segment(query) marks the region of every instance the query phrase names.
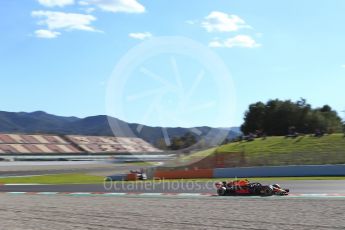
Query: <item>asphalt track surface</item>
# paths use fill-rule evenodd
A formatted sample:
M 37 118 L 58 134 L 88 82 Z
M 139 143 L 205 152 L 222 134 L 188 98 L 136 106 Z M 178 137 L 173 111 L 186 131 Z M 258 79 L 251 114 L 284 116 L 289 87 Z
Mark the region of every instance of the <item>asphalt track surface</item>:
M 103 197 L 66 196 L 20 195 L 0 194 L 0 218 L 1 222 L 0 229 L 31 230 L 42 230 L 49 229 L 54 230 L 91 229 L 123 229 L 127 230 L 136 229 L 142 230 L 151 229 L 182 229 L 186 230 L 193 229 L 249 229 L 253 230 L 280 229 L 278 230 L 293 229 L 333 230 L 344 229 L 345 223 L 344 215 L 345 211 L 345 199 L 290 199 L 283 197 L 274 198 L 244 199 L 219 199 L 211 197 L 207 198 L 185 198 L 181 199 L 169 198 Z
M 26 176 L 33 175 L 45 175 L 52 174 L 73 173 L 99 173 L 106 172 L 110 174 L 110 175 L 118 173 L 127 172 L 130 170 L 136 170 L 139 168 L 147 168 L 144 166 L 138 166 L 132 165 L 134 166 L 124 165 L 117 165 L 100 163 L 100 164 L 81 165 L 56 166 L 58 168 L 51 169 L 55 167 L 49 166 L 43 166 L 21 167 L 0 167 L 0 177 Z
M 259 181 L 266 184 L 279 183 L 284 187 L 290 188 L 293 193 L 299 193 L 310 194 L 310 196 L 266 197 L 223 197 L 197 195 L 204 193 L 215 193 L 214 182 L 168 182 L 162 183 L 140 182 L 108 183 L 104 184 L 66 185 L 0 185 L 0 229 L 30 230 L 91 229 L 123 229 L 127 230 L 166 229 L 212 229 L 241 229 L 262 230 L 271 229 L 288 230 L 292 229 L 335 230 L 345 229 L 345 196 L 334 197 L 326 196 L 313 196 L 312 194 L 325 194 L 330 193 L 345 194 L 345 181 L 341 180 L 323 181 L 311 180 L 307 181 Z M 150 193 L 165 193 L 165 195 L 149 195 Z M 168 193 L 180 193 L 180 195 L 166 195 Z M 49 192 L 61 192 L 56 195 Z M 39 194 L 39 192 L 47 192 L 46 194 Z M 87 192 L 96 194 L 82 194 Z M 10 193 L 12 192 L 25 192 L 23 193 Z
M 0 192 L 96 192 L 129 193 L 215 193 L 214 182 L 201 182 L 187 181 L 183 182 L 173 181 L 171 182 L 158 182 L 154 183 L 150 182 L 106 182 L 103 184 L 80 184 L 58 185 L 0 185 Z M 289 188 L 291 193 L 298 194 L 345 194 L 345 180 L 296 180 L 292 181 L 288 180 L 289 181 L 258 181 L 264 184 L 278 183 L 285 188 Z
M 82 169 L 84 168 L 78 169 L 66 169 L 58 170 L 60 169 L 52 170 L 36 170 L 24 171 L 8 172 L 10 171 L 4 172 L 0 172 L 0 177 L 28 176 L 33 175 L 43 175 L 56 174 L 77 173 L 91 173 L 89 174 L 95 173 L 108 172 L 108 174 L 112 174 L 128 172 L 130 170 L 139 170 L 137 169 L 141 167 L 136 166 L 128 167 L 130 166 L 125 166 L 121 167 L 121 166 L 114 169 L 106 169 L 103 167 L 88 169 Z

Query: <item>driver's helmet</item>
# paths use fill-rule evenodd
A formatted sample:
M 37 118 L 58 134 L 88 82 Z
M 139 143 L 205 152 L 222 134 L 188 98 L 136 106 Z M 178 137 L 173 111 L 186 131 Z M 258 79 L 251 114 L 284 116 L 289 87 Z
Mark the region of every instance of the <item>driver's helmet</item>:
M 281 189 L 280 185 L 278 184 L 273 184 L 272 186 L 277 189 Z
M 220 188 L 223 187 L 223 183 L 221 182 L 216 182 L 215 184 L 216 188 Z

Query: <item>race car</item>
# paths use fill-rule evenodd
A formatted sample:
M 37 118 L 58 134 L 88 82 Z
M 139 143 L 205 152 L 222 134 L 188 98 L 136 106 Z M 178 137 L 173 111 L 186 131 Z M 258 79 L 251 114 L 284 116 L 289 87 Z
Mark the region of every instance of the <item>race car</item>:
M 130 170 L 131 175 L 132 174 L 136 174 L 137 179 L 140 180 L 147 180 L 147 175 L 144 170 L 145 169 L 140 169 L 140 171 L 136 170 Z
M 267 185 L 263 185 L 260 183 L 251 183 L 246 179 L 244 180 L 236 180 L 228 182 L 216 182 L 215 185 L 217 189 L 217 194 L 220 196 L 246 196 L 244 195 L 251 196 L 270 196 L 275 195 L 284 196 L 289 194 L 289 189 L 282 189 L 279 184 Z

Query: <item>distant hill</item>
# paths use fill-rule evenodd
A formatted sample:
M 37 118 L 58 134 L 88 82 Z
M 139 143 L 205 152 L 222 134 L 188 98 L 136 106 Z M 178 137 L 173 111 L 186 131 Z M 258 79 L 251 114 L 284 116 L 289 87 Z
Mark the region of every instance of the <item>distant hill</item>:
M 131 123 L 127 123 L 119 119 L 102 115 L 83 118 L 58 116 L 46 113 L 42 111 L 38 111 L 30 113 L 22 112 L 10 112 L 0 111 L 0 132 L 17 133 L 35 133 L 72 135 L 70 134 L 85 135 L 106 136 L 110 136 L 114 135 L 109 125 L 108 120 L 109 119 L 116 123 L 118 128 L 124 130 L 119 136 L 137 136 L 153 144 L 156 144 L 158 140 L 163 138 L 163 127 L 154 127 Z M 175 128 L 166 128 L 167 131 L 170 137 L 179 136 L 183 136 L 185 133 L 197 130 L 198 133 L 197 138 L 203 137 L 211 131 L 217 132 L 221 132 L 226 135 L 230 139 L 234 138 L 240 135 L 237 128 L 213 128 L 205 126 L 203 127 L 183 128 L 179 127 Z M 141 126 L 141 130 L 137 128 Z

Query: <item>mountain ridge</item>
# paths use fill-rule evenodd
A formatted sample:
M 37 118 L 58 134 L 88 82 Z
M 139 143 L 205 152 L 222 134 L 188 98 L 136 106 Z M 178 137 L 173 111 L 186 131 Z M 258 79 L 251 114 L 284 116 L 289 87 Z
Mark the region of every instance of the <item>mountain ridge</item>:
M 240 135 L 237 127 L 231 128 L 214 128 L 205 126 L 185 128 L 181 127 L 153 127 L 136 123 L 128 123 L 119 119 L 105 115 L 98 115 L 81 118 L 72 116 L 68 117 L 50 114 L 43 111 L 25 112 L 14 112 L 0 111 L 0 132 L 17 133 L 34 133 L 47 134 L 70 135 L 112 136 L 114 135 L 110 126 L 109 125 L 109 120 L 118 127 L 118 129 L 123 131 L 118 136 L 135 137 L 139 137 L 152 144 L 156 144 L 158 140 L 164 138 L 162 130 L 164 129 L 169 133 L 169 137 L 178 137 L 182 136 L 188 132 L 196 132 L 200 138 L 207 135 L 211 131 L 216 131 L 223 132 L 227 138 L 231 139 Z

